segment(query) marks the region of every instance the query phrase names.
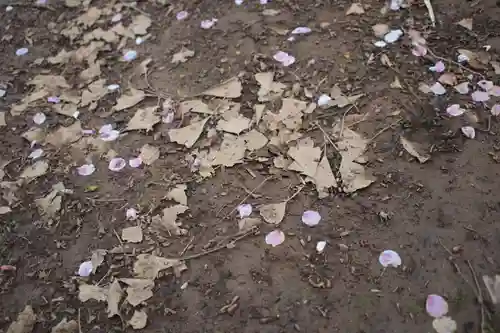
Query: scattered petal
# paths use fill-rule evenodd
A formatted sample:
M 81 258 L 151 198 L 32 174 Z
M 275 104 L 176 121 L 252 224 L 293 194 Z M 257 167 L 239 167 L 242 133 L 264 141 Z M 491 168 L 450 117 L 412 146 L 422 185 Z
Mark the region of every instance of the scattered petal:
M 472 31 L 473 27 L 473 19 L 471 18 L 465 18 L 456 23 L 470 31 Z
M 380 264 L 384 267 L 392 266 L 393 267 L 397 267 L 401 265 L 402 263 L 401 256 L 400 258 L 399 254 L 392 250 L 385 250 L 380 254 L 379 259 Z
M 123 60 L 129 62 L 135 60 L 137 56 L 137 52 L 134 50 L 129 50 L 125 52 L 123 56 Z
M 281 51 L 278 51 L 273 57 L 275 60 L 281 63 L 286 67 L 290 66 L 291 65 L 295 62 L 295 57 L 292 56 L 285 52 Z
M 266 244 L 270 245 L 274 247 L 275 247 L 283 243 L 285 239 L 285 235 L 282 231 L 278 230 L 274 230 L 266 235 L 265 240 Z
M 92 164 L 85 164 L 77 168 L 77 173 L 81 176 L 88 176 L 95 172 L 96 169 L 94 165 Z
M 128 208 L 126 211 L 126 219 L 129 220 L 135 220 L 137 217 L 138 211 L 134 208 Z
M 187 18 L 189 15 L 187 11 L 181 11 L 176 14 L 176 19 L 180 21 L 181 21 Z
M 402 0 L 391 0 L 390 7 L 391 10 L 396 11 L 400 10 L 400 9 L 402 6 L 404 1 Z
M 488 94 L 491 96 L 500 97 L 500 86 L 493 86 L 492 88 L 488 90 Z
M 45 113 L 39 112 L 35 114 L 33 118 L 33 122 L 38 125 L 40 125 L 44 123 L 46 119 Z
M 492 106 L 491 110 L 491 114 L 494 116 L 499 116 L 500 114 L 500 104 L 496 104 Z
M 387 43 L 384 41 L 381 40 L 379 41 L 374 42 L 374 44 L 377 48 L 378 47 L 382 48 L 387 46 Z
M 141 166 L 142 165 L 142 161 L 141 157 L 137 157 L 129 160 L 129 166 L 133 168 L 137 168 Z
M 106 142 L 114 141 L 119 137 L 120 133 L 119 131 L 115 130 L 111 130 L 109 131 L 104 133 L 100 133 L 100 139 Z
M 468 94 L 469 92 L 469 82 L 464 82 L 455 86 L 454 88 L 458 93 L 463 94 Z
M 121 87 L 120 86 L 119 84 L 111 84 L 107 86 L 107 89 L 112 92 L 117 90 Z
M 260 0 L 260 4 L 263 5 L 267 4 L 268 2 L 268 0 Z
M 434 294 L 431 294 L 427 296 L 426 303 L 426 310 L 429 315 L 435 318 L 439 318 L 442 317 L 447 314 L 448 310 L 448 304 L 444 298 L 438 295 Z
M 394 29 L 396 30 L 392 30 L 387 34 L 384 37 L 385 42 L 389 43 L 393 43 L 397 41 L 403 34 L 403 31 L 400 29 Z
M 243 0 L 235 0 L 235 4 L 239 6 L 239 5 L 243 4 Z
M 213 18 L 209 20 L 205 20 L 201 21 L 200 26 L 203 29 L 208 29 L 212 28 L 214 24 L 219 20 L 215 18 Z
M 92 262 L 90 261 L 86 261 L 82 263 L 79 265 L 78 275 L 82 277 L 87 277 L 91 275 L 93 268 Z
M 461 116 L 465 111 L 465 110 L 461 108 L 459 104 L 452 104 L 454 105 L 450 105 L 446 110 L 447 114 L 450 116 L 454 117 Z
M 438 61 L 434 66 L 429 67 L 429 70 L 433 72 L 441 73 L 442 72 L 445 70 L 445 65 L 442 61 Z
M 16 50 L 16 55 L 19 56 L 23 56 L 27 54 L 28 52 L 28 48 L 21 48 Z
M 435 84 L 430 87 L 431 92 L 432 92 L 436 95 L 442 95 L 446 93 L 446 90 L 442 84 L 438 82 L 435 83 Z
M 444 73 L 439 77 L 438 81 L 443 84 L 447 85 L 454 86 L 457 84 L 457 79 L 455 74 L 451 73 Z
M 331 100 L 332 102 L 332 98 L 329 96 L 325 94 L 323 94 L 318 98 L 317 105 L 319 106 L 323 106 L 328 105 Z
M 327 243 L 325 242 L 327 241 L 318 241 L 316 245 L 316 250 L 318 253 L 322 253 L 323 252 L 325 248 Z
M 5 12 L 9 12 L 13 10 L 13 7 L 9 5 L 10 6 L 7 6 L 5 10 L 7 11 Z
M 415 44 L 413 48 L 412 49 L 412 54 L 418 57 L 422 57 L 426 55 L 427 53 L 427 49 L 425 46 L 418 44 L 416 46 Z
M 432 325 L 434 329 L 435 329 L 437 333 L 454 333 L 457 329 L 457 324 L 454 320 L 449 317 L 444 316 L 446 317 L 437 318 L 433 320 Z
M 490 99 L 490 95 L 486 92 L 482 91 L 474 91 L 471 95 L 473 101 L 478 102 L 484 102 L 489 100 Z
M 28 157 L 34 160 L 35 159 L 40 158 L 44 153 L 43 149 L 39 148 L 30 153 L 30 155 Z
M 51 96 L 47 98 L 47 100 L 49 103 L 53 103 L 56 104 L 60 103 L 60 98 L 56 96 Z
M 481 80 L 477 82 L 477 85 L 482 89 L 486 91 L 488 91 L 494 87 L 494 85 L 492 81 L 485 80 Z
M 306 27 L 298 27 L 293 30 L 292 30 L 291 34 L 306 34 L 311 33 L 312 30 L 310 28 Z
M 111 19 L 111 22 L 114 23 L 116 23 L 122 20 L 123 16 L 121 13 L 119 13 L 115 14 Z
M 109 163 L 109 167 L 108 165 L 109 170 L 114 171 L 116 172 L 121 170 L 126 166 L 127 162 L 122 158 L 113 158 Z
M 460 128 L 464 136 L 468 138 L 473 139 L 475 138 L 475 129 L 473 127 L 469 126 L 464 126 Z
M 237 207 L 238 213 L 239 211 L 240 218 L 244 218 L 250 216 L 252 212 L 253 209 L 251 204 L 242 204 Z
M 468 62 L 470 60 L 468 56 L 464 54 L 459 54 L 457 57 L 457 61 L 460 63 Z
M 381 38 L 387 34 L 390 30 L 389 26 L 386 24 L 374 24 L 376 25 L 372 26 L 372 30 L 375 36 L 379 38 Z
M 307 211 L 305 211 L 302 216 L 302 222 L 307 225 L 313 227 L 311 226 L 315 226 L 320 222 L 321 218 L 320 214 L 318 212 L 309 210 Z
M 346 15 L 352 15 L 350 14 L 360 15 L 365 13 L 364 9 L 361 3 L 353 3 L 348 10 L 347 9 Z
M 142 44 L 144 41 L 145 40 L 141 37 L 137 37 L 135 41 L 135 44 L 138 45 Z

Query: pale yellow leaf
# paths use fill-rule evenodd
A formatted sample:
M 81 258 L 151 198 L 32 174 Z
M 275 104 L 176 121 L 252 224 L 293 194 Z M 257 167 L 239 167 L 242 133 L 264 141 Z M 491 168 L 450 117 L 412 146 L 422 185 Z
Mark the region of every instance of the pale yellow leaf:
M 61 126 L 55 131 L 46 136 L 45 142 L 52 145 L 56 147 L 61 147 L 79 140 L 82 136 L 82 130 L 80 121 L 76 121 L 74 124 L 67 127 Z
M 182 224 L 177 222 L 178 215 L 183 213 L 188 210 L 188 206 L 180 205 L 181 204 L 163 209 L 161 216 L 157 215 L 152 218 L 152 225 L 162 231 L 165 231 L 170 234 L 177 235 L 185 235 L 187 232 L 187 230 L 180 227 Z
M 11 324 L 7 330 L 7 333 L 30 333 L 32 332 L 37 320 L 37 318 L 31 306 L 27 305 L 22 312 L 19 313 L 16 320 L 13 322 Z
M 171 63 L 175 64 L 182 63 L 186 62 L 187 60 L 195 55 L 195 52 L 191 50 L 184 48 L 182 48 L 181 51 L 178 52 L 174 54 L 172 58 Z
M 131 319 L 129 320 L 129 324 L 134 330 L 143 329 L 147 324 L 147 315 L 145 311 L 141 310 L 139 310 L 141 311 L 135 310 L 133 315 Z
M 400 141 L 403 147 L 409 154 L 417 159 L 420 163 L 424 163 L 428 161 L 430 157 L 427 153 L 423 153 L 421 148 L 417 143 L 413 142 L 411 142 L 402 136 L 400 136 Z
M 361 3 L 353 3 L 348 10 L 347 9 L 346 15 L 350 15 L 354 14 L 356 15 L 360 15 L 365 13 L 364 9 Z
M 107 301 L 108 306 L 107 308 L 108 318 L 110 318 L 116 315 L 120 315 L 119 306 L 119 304 L 123 296 L 123 291 L 117 278 L 110 284 L 108 292 Z
M 168 192 L 166 198 L 172 200 L 173 200 L 182 205 L 187 206 L 187 197 L 185 193 L 187 186 L 183 184 L 179 184 L 174 188 Z
M 132 88 L 130 88 L 127 94 L 125 94 L 121 95 L 119 99 L 118 97 L 117 103 L 113 108 L 114 111 L 120 111 L 134 106 L 141 102 L 145 97 L 145 93 L 143 91 Z
M 281 203 L 263 205 L 259 207 L 259 210 L 260 214 L 264 220 L 264 221 L 268 223 L 277 225 L 277 224 L 281 223 L 284 217 L 286 209 L 286 202 L 279 202 Z
M 79 287 L 79 293 L 78 297 L 81 302 L 85 302 L 91 299 L 101 302 L 107 301 L 108 293 L 108 289 L 94 285 L 82 284 Z
M 240 81 L 237 77 L 233 77 L 217 86 L 211 88 L 203 92 L 201 95 L 206 95 L 227 98 L 237 98 L 241 96 L 242 85 Z
M 133 243 L 138 243 L 142 242 L 143 238 L 143 234 L 142 229 L 140 226 L 136 226 L 132 227 L 124 228 L 122 231 L 121 237 L 123 241 Z
M 207 122 L 208 118 L 201 120 L 202 121 L 195 122 L 185 127 L 178 129 L 171 129 L 168 133 L 171 141 L 178 143 L 187 147 L 187 148 L 191 148 L 195 143 L 198 139 L 202 132 L 206 122 Z
M 148 165 L 152 165 L 160 156 L 160 152 L 159 148 L 148 144 L 145 144 L 141 149 L 139 157 L 141 158 L 144 164 Z

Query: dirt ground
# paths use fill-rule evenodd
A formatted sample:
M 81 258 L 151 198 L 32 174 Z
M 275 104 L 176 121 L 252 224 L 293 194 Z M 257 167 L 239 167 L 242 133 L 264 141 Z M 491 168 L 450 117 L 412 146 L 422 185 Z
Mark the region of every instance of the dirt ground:
M 498 222 L 500 181 L 500 122 L 476 104 L 467 104 L 477 112 L 476 139 L 467 139 L 459 129 L 469 120 L 448 117 L 444 111 L 451 102 L 459 103 L 467 97 L 452 95 L 434 96 L 421 93 L 418 83 L 437 77 L 427 69 L 437 58 L 415 58 L 406 39 L 379 50 L 373 44 L 372 26 L 378 23 L 424 31 L 430 49 L 442 59 L 456 59 L 457 49 L 481 50 L 487 44 L 492 59 L 500 62 L 500 5 L 493 0 L 462 1 L 450 0 L 432 1 L 437 23 L 433 29 L 424 2 L 416 1 L 408 8 L 381 14 L 382 1 L 364 0 L 365 14 L 345 16 L 351 2 L 339 1 L 270 0 L 266 6 L 247 0 L 239 7 L 232 1 L 187 0 L 165 4 L 140 1 L 135 8 L 123 7 L 124 22 L 140 11 L 151 17 L 150 38 L 137 47 L 132 40 L 126 45 L 140 54 L 134 64 L 116 61 L 123 52 L 112 49 L 99 54 L 105 61 L 101 76 L 108 81 L 146 89 L 143 78 L 135 74 L 136 65 L 149 57 L 149 89 L 180 102 L 238 74 L 243 84 L 242 113 L 251 112 L 259 88 L 253 74 L 264 71 L 275 71 L 275 81 L 301 87 L 295 98 L 308 101 L 302 89 L 313 90 L 315 99 L 336 84 L 350 94 L 364 93 L 351 114 L 370 115 L 350 128 L 369 139 L 366 168 L 377 178 L 369 187 L 348 194 L 336 189 L 321 200 L 311 182 L 304 185 L 296 172 L 272 168 L 272 162 L 251 160 L 231 167 L 217 167 L 214 176 L 201 179 L 191 172 L 184 147 L 168 139 L 169 125 L 161 123 L 150 132 L 132 131 L 110 145 L 121 156 L 135 156 L 146 142 L 160 148 L 160 158 L 151 165 L 115 173 L 108 171 L 106 158 L 94 159 L 97 171 L 89 177 L 79 176 L 74 169 L 85 161 L 86 152 L 77 146 L 58 148 L 43 146 L 50 169 L 44 176 L 20 185 L 11 212 L 0 216 L 0 264 L 16 266 L 16 271 L 0 271 L 0 332 L 5 332 L 26 305 L 31 305 L 37 317 L 33 332 L 47 332 L 64 318 L 79 322 L 78 332 L 133 332 L 127 324 L 135 308 L 122 303 L 121 316 L 107 317 L 106 302 L 78 300 L 79 283 L 108 285 L 113 277 L 130 277 L 137 253 L 150 253 L 171 259 L 204 252 L 216 243 L 238 232 L 236 206 L 244 200 L 254 206 L 285 200 L 303 188 L 289 203 L 280 228 L 286 235 L 285 243 L 271 248 L 263 239 L 275 226 L 264 224 L 257 231 L 217 251 L 184 261 L 188 268 L 178 276 L 163 272 L 155 281 L 153 296 L 139 306 L 149 316 L 143 332 L 371 332 L 432 332 L 432 318 L 425 312 L 426 295 L 440 294 L 449 302 L 449 315 L 458 322 L 457 332 L 481 332 L 481 308 L 476 298 L 474 276 L 478 277 L 484 298 L 488 298 L 480 276 L 499 273 L 500 226 Z M 67 37 L 52 32 L 84 12 L 84 8 L 66 8 L 62 2 L 50 1 L 41 7 L 16 2 L 10 12 L 1 7 L 1 48 L 0 81 L 8 92 L 0 101 L 0 111 L 5 112 L 6 126 L 0 128 L 0 162 L 6 163 L 4 181 L 15 181 L 29 163 L 30 143 L 20 136 L 32 126 L 31 118 L 37 111 L 47 111 L 47 130 L 74 123 L 74 119 L 52 112 L 45 102 L 31 106 L 21 115 L 13 116 L 8 111 L 32 89 L 26 83 L 37 74 L 62 74 L 72 83 L 84 68 L 78 65 L 37 63 L 36 59 L 53 56 L 63 49 L 76 49 Z M 145 231 L 143 243 L 122 245 L 120 230 L 138 224 L 125 219 L 125 208 L 138 207 L 143 225 L 166 207 L 165 195 L 174 185 L 186 183 L 189 211 L 180 218 L 187 235 L 158 237 Z M 97 128 L 109 122 L 124 127 L 139 107 L 108 113 L 117 96 L 105 96 L 95 111 L 80 109 L 82 128 Z M 34 200 L 46 195 L 58 181 L 74 192 L 63 197 L 60 213 L 49 222 L 40 213 Z M 120 248 L 123 253 L 109 253 L 95 274 L 87 278 L 75 276 L 80 264 L 89 259 L 94 250 Z M 319 109 L 306 117 L 305 124 L 320 121 L 324 128 L 332 128 L 347 108 Z M 401 147 L 401 135 L 428 148 L 431 159 L 421 164 Z M 377 258 L 385 248 L 399 252 L 403 263 L 401 267 L 383 269 Z M 317 210 L 323 219 L 312 229 L 299 222 L 304 210 Z M 310 27 L 313 32 L 290 41 L 278 32 L 300 26 Z M 296 63 L 286 68 L 271 58 L 280 49 L 296 56 Z M 185 63 L 171 64 L 171 57 L 183 47 L 196 51 Z M 215 17 L 219 21 L 209 30 L 200 30 L 200 20 Z M 302 131 L 322 140 L 322 134 L 317 127 L 303 125 Z M 497 84 L 499 79 L 490 66 L 478 72 Z M 472 16 L 473 28 L 470 32 L 454 23 Z M 387 54 L 393 64 L 392 70 L 379 61 L 380 54 Z M 157 98 L 149 95 L 140 106 L 156 106 Z M 458 74 L 470 75 L 465 68 L 446 63 Z M 316 252 L 316 242 L 324 240 L 328 243 L 323 253 Z M 20 58 L 15 51 L 28 44 L 30 53 Z M 280 10 L 276 16 L 262 16 L 263 8 Z M 191 15 L 179 22 L 174 15 L 184 9 Z M 401 90 L 390 87 L 396 75 L 404 86 Z M 231 313 L 220 311 L 236 297 Z M 93 1 L 91 6 L 106 7 L 106 2 Z M 7 205 L 4 187 L 0 206 Z

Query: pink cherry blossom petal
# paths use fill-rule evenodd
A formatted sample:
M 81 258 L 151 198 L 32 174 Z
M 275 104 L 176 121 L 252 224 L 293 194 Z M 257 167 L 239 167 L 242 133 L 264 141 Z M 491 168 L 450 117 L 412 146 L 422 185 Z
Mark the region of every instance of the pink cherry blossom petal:
M 281 51 L 278 51 L 273 57 L 275 60 L 281 63 L 286 67 L 287 67 L 294 63 L 295 62 L 295 58 L 289 54 L 285 52 Z
M 325 241 L 318 241 L 316 245 L 316 250 L 318 253 L 322 253 L 324 250 L 326 246 L 327 242 Z
M 414 45 L 412 49 L 412 54 L 418 57 L 422 57 L 426 55 L 427 53 L 427 49 L 425 46 L 418 44 L 416 45 Z
M 446 93 L 446 89 L 444 87 L 440 82 L 436 82 L 435 84 L 430 87 L 430 90 L 436 95 L 442 95 Z
M 280 230 L 274 230 L 266 235 L 265 240 L 266 244 L 270 245 L 274 247 L 275 247 L 283 243 L 285 239 L 285 234 Z
M 242 204 L 237 207 L 238 213 L 239 211 L 240 218 L 244 218 L 250 216 L 253 210 L 252 205 L 248 204 Z
M 473 101 L 478 102 L 484 102 L 489 100 L 490 98 L 489 94 L 487 92 L 481 91 L 474 91 L 471 95 Z
M 186 19 L 189 15 L 187 11 L 181 11 L 176 14 L 176 19 L 180 21 Z
M 477 84 L 480 88 L 486 91 L 487 91 L 493 88 L 494 85 L 492 81 L 484 80 L 480 80 Z
M 79 265 L 78 275 L 82 277 L 87 277 L 91 275 L 93 268 L 92 262 L 90 261 L 86 261 L 82 263 Z
M 499 116 L 500 114 L 500 104 L 496 104 L 492 106 L 491 110 L 491 114 L 494 116 Z
M 306 34 L 311 33 L 312 30 L 308 27 L 298 27 L 293 30 L 292 30 L 291 34 Z
M 315 226 L 320 222 L 321 218 L 320 214 L 318 212 L 309 210 L 307 211 L 305 211 L 302 216 L 302 222 L 307 225 L 313 227 L 311 226 Z
M 392 250 L 385 250 L 380 254 L 379 259 L 379 263 L 384 267 L 390 267 L 388 266 L 396 267 L 401 266 L 402 262 L 401 258 L 398 253 Z
M 465 110 L 461 108 L 459 104 L 452 104 L 454 105 L 450 105 L 446 110 L 447 114 L 453 117 L 460 116 L 465 112 Z
M 438 61 L 435 65 L 430 67 L 429 69 L 430 71 L 440 73 L 445 71 L 445 65 L 442 61 Z
M 470 139 L 474 139 L 476 134 L 475 133 L 475 129 L 473 127 L 469 126 L 464 126 L 460 128 L 464 136 Z
M 120 133 L 119 131 L 115 130 L 110 130 L 109 132 L 101 133 L 100 134 L 100 139 L 106 142 L 114 141 L 119 137 Z
M 143 162 L 141 157 L 137 157 L 129 160 L 129 166 L 133 168 L 137 168 L 141 166 Z
M 454 88 L 458 93 L 463 94 L 468 94 L 469 92 L 469 82 L 464 82 L 455 86 Z
M 448 310 L 448 304 L 444 298 L 438 295 L 434 294 L 431 294 L 427 296 L 426 303 L 426 310 L 429 315 L 435 318 L 439 318 L 442 317 L 447 314 Z
M 126 166 L 127 162 L 122 158 L 113 158 L 109 163 L 109 167 L 108 165 L 109 170 L 114 171 L 116 172 L 121 170 Z
M 210 20 L 205 20 L 201 21 L 200 26 L 203 29 L 209 29 L 213 27 L 214 25 L 218 20 L 219 19 L 213 18 Z
M 498 97 L 500 97 L 500 86 L 493 86 L 492 88 L 488 90 L 488 94 L 491 96 Z
M 96 169 L 94 165 L 92 164 L 85 164 L 77 168 L 77 173 L 81 176 L 88 176 L 94 173 Z
M 49 103 L 53 103 L 56 104 L 60 103 L 60 98 L 56 96 L 51 96 L 47 98 L 47 100 Z
M 35 114 L 33 118 L 33 122 L 38 125 L 39 125 L 43 124 L 46 120 L 46 115 L 44 113 L 40 112 L 39 112 Z

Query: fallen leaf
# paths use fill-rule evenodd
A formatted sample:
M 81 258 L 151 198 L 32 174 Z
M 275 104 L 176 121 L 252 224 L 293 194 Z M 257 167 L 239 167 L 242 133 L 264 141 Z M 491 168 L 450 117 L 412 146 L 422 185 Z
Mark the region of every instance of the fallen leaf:
M 107 250 L 103 249 L 97 249 L 93 251 L 91 256 L 92 270 L 92 274 L 95 274 L 97 270 L 98 267 L 104 262 L 106 254 L 107 254 Z
M 350 15 L 354 14 L 359 15 L 366 13 L 365 12 L 361 3 L 353 3 L 348 10 L 347 9 L 346 15 Z
M 432 294 L 431 294 L 427 296 L 426 303 L 426 310 L 429 315 L 435 318 L 439 318 L 442 317 L 448 313 L 448 304 L 444 298 L 438 295 Z
M 275 247 L 283 243 L 285 239 L 285 234 L 280 230 L 275 230 L 266 235 L 265 239 L 266 243 L 267 244 L 272 246 Z
M 318 147 L 313 147 L 314 143 L 309 139 L 299 141 L 298 145 L 294 147 L 290 147 L 287 153 L 293 160 L 293 163 L 287 169 L 297 171 L 307 176 L 314 178 L 316 174 L 321 155 L 321 149 Z
M 390 27 L 386 24 L 377 24 L 371 27 L 374 34 L 376 37 L 381 38 L 387 34 L 390 30 Z
M 5 112 L 0 112 L 0 127 L 2 127 L 7 125 L 5 119 Z
M 240 136 L 239 140 L 244 142 L 245 148 L 250 151 L 254 151 L 262 148 L 266 146 L 269 140 L 268 141 L 267 137 L 258 131 L 254 129 Z
M 134 115 L 130 120 L 127 125 L 127 130 L 141 130 L 152 131 L 154 125 L 160 122 L 161 118 L 160 116 L 156 114 L 157 106 L 151 107 L 146 107 L 142 109 L 138 109 Z
M 438 80 L 440 83 L 445 84 L 451 86 L 455 86 L 457 83 L 457 79 L 455 74 L 451 73 L 445 73 L 441 75 Z
M 195 143 L 198 139 L 202 132 L 206 122 L 207 122 L 208 118 L 201 120 L 202 121 L 195 122 L 185 127 L 178 129 L 171 129 L 168 133 L 171 141 L 178 143 L 187 147 L 187 148 L 191 148 Z
M 496 75 L 500 75 L 500 62 L 492 61 L 490 61 L 490 63 L 493 68 Z
M 201 95 L 206 95 L 218 97 L 229 98 L 237 98 L 241 96 L 242 85 L 240 81 L 236 76 L 226 81 L 201 93 Z
M 459 53 L 459 57 L 460 57 L 466 61 L 469 65 L 471 67 L 475 69 L 486 69 L 491 59 L 491 55 L 490 55 L 486 52 L 475 52 L 465 49 L 458 49 L 457 52 Z
M 403 147 L 409 154 L 417 159 L 420 163 L 424 163 L 428 161 L 431 157 L 426 153 L 418 152 L 422 150 L 417 143 L 413 142 L 411 142 L 402 136 L 400 136 L 400 141 Z
M 380 254 L 379 258 L 379 262 L 384 268 L 389 266 L 393 267 L 397 267 L 401 265 L 402 263 L 401 257 L 400 257 L 398 253 L 392 250 L 385 250 Z
M 276 225 L 282 222 L 283 219 L 285 214 L 287 202 L 279 202 L 281 203 L 263 205 L 259 207 L 259 211 L 265 222 Z
M 263 73 L 259 73 L 255 74 L 255 80 L 259 83 L 260 87 L 258 93 L 258 100 L 261 102 L 274 100 L 280 97 L 287 85 L 274 81 L 274 72 L 265 72 Z
M 317 167 L 315 175 L 311 178 L 314 180 L 319 199 L 326 198 L 329 194 L 328 190 L 333 187 L 333 188 L 337 188 L 338 184 L 336 179 L 333 173 L 328 159 L 325 153 Z
M 126 290 L 127 296 L 126 300 L 130 305 L 134 307 L 140 304 L 153 296 L 152 288 L 154 287 L 154 280 L 148 279 L 139 279 L 123 278 L 119 280 L 128 285 Z
M 391 88 L 398 89 L 402 89 L 402 86 L 400 81 L 398 77 L 396 76 L 394 79 L 394 80 L 390 85 Z
M 133 315 L 131 319 L 129 320 L 128 324 L 134 329 L 141 329 L 145 327 L 147 323 L 147 314 L 143 310 L 137 311 L 139 310 L 135 310 Z
M 123 291 L 118 280 L 119 279 L 114 279 L 112 283 L 110 284 L 107 297 L 107 302 L 108 306 L 107 308 L 108 318 L 110 318 L 116 315 L 120 315 L 119 306 L 119 304 L 123 296 Z
M 51 329 L 51 333 L 74 333 L 78 332 L 78 324 L 75 320 L 67 321 L 67 318 L 63 318 L 58 324 Z
M 174 54 L 172 58 L 171 63 L 175 64 L 182 63 L 186 62 L 187 60 L 195 55 L 195 52 L 191 50 L 184 48 L 182 48 L 181 51 L 178 52 Z
M 213 114 L 214 112 L 208 105 L 201 100 L 189 100 L 180 103 L 179 108 L 180 113 L 183 115 L 187 114 L 189 112 L 207 114 Z
M 235 117 L 231 117 L 227 119 L 222 119 L 218 121 L 217 126 L 217 130 L 235 134 L 239 134 L 250 127 L 251 121 L 251 120 L 240 114 L 239 114 Z
M 150 18 L 144 15 L 138 15 L 133 18 L 132 22 L 129 27 L 130 30 L 136 35 L 146 35 L 147 33 L 147 29 L 151 26 L 151 22 L 152 22 Z
M 218 165 L 222 165 L 228 167 L 234 166 L 235 164 L 242 163 L 245 156 L 246 147 L 244 140 L 234 135 L 226 133 L 224 137 L 223 141 L 218 149 L 215 148 L 211 150 L 210 155 L 211 160 L 209 165 L 213 166 Z
M 79 287 L 79 293 L 78 297 L 81 302 L 85 302 L 91 299 L 95 300 L 99 302 L 103 302 L 107 300 L 108 294 L 108 289 L 94 285 L 82 284 Z
M 136 226 L 132 227 L 124 228 L 122 231 L 121 237 L 123 241 L 133 243 L 138 243 L 142 242 L 143 238 L 143 235 L 142 230 L 140 226 Z
M 472 31 L 473 27 L 473 18 L 465 18 L 457 22 L 457 24 L 467 29 L 468 30 Z
M 145 94 L 142 90 L 138 90 L 133 88 L 130 88 L 127 94 L 123 94 L 118 98 L 117 103 L 113 108 L 114 111 L 120 111 L 134 106 L 141 102 L 145 98 Z
M 52 186 L 52 190 L 47 196 L 35 200 L 35 204 L 37 205 L 40 214 L 50 219 L 55 217 L 61 208 L 62 199 L 62 195 L 66 190 L 63 183 L 60 182 Z
M 307 107 L 307 102 L 302 101 L 295 99 L 287 98 L 282 99 L 282 106 L 276 118 L 276 120 L 284 124 L 288 128 L 292 130 L 296 130 L 301 128 L 302 122 L 303 112 Z
M 86 28 L 90 27 L 95 24 L 100 17 L 102 12 L 102 10 L 96 7 L 90 7 L 85 13 L 80 16 L 76 18 L 76 22 L 81 25 L 82 25 Z
M 456 331 L 457 329 L 457 324 L 454 320 L 449 317 L 444 316 L 446 317 L 436 318 L 435 318 L 432 323 L 433 328 L 435 329 L 437 333 L 452 333 Z
M 59 148 L 65 145 L 67 145 L 77 141 L 82 137 L 82 130 L 80 121 L 76 121 L 74 124 L 67 127 L 61 126 L 55 131 L 46 136 L 45 142 Z
M 187 230 L 180 227 L 181 223 L 176 222 L 178 215 L 183 213 L 188 210 L 188 206 L 180 205 L 181 204 L 163 209 L 162 216 L 157 215 L 152 218 L 152 224 L 158 228 L 167 232 L 174 235 L 185 235 L 187 232 Z
M 246 232 L 257 226 L 259 226 L 262 222 L 262 220 L 258 218 L 252 218 L 246 217 L 248 218 L 244 218 L 238 221 L 238 227 L 240 232 Z
M 10 213 L 12 211 L 10 207 L 6 206 L 0 206 L 0 215 L 2 215 Z
M 150 279 L 154 280 L 158 275 L 159 272 L 164 270 L 181 264 L 180 260 L 169 259 L 148 254 L 139 254 L 134 265 L 134 274 L 139 278 L 146 279 Z
M 483 274 L 482 278 L 487 290 L 491 300 L 494 305 L 498 304 L 500 300 L 500 275 L 495 275 L 494 277 L 490 277 Z
M 173 200 L 182 205 L 187 206 L 187 197 L 185 193 L 187 186 L 183 184 L 179 184 L 174 188 L 168 192 L 166 196 L 167 199 Z
M 147 165 L 151 165 L 160 157 L 160 153 L 159 148 L 148 144 L 145 144 L 141 149 L 139 157 L 140 157 L 143 163 Z
M 44 175 L 48 170 L 49 166 L 47 162 L 45 161 L 38 161 L 31 165 L 25 168 L 19 177 L 29 181 L 33 180 L 39 177 Z
M 16 321 L 12 322 L 8 329 L 7 328 L 7 333 L 30 333 L 32 332 L 37 320 L 37 318 L 31 306 L 27 305 L 22 312 L 18 314 Z

